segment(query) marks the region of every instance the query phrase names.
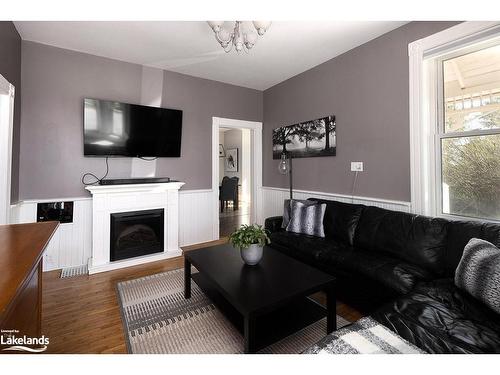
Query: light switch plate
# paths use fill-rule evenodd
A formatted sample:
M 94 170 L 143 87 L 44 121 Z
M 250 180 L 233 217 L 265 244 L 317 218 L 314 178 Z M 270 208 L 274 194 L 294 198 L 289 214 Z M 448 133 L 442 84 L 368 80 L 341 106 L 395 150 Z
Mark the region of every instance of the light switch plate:
M 351 162 L 351 171 L 363 172 L 363 162 Z

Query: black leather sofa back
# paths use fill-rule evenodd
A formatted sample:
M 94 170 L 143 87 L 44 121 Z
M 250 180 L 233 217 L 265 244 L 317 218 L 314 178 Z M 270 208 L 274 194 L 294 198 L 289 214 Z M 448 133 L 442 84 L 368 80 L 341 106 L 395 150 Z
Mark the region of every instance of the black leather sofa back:
M 462 256 L 464 247 L 471 238 L 480 238 L 488 241 L 500 247 L 500 224 L 471 221 L 453 221 L 440 218 L 435 218 L 384 209 L 372 206 L 367 206 L 313 198 L 308 199 L 326 204 L 324 224 L 326 239 L 333 239 L 348 246 L 374 252 L 383 252 L 421 267 L 438 277 L 453 277 L 456 268 Z M 274 220 L 266 220 L 266 227 L 273 232 L 281 230 L 281 218 L 270 218 Z
M 462 256 L 464 247 L 471 238 L 479 238 L 490 242 L 500 248 L 500 224 L 470 221 L 449 221 L 448 230 L 445 265 L 446 276 L 453 277 L 457 266 Z
M 311 200 L 326 204 L 325 216 L 323 221 L 325 234 L 325 237 L 334 239 L 350 246 L 353 246 L 354 236 L 357 226 L 363 210 L 367 206 L 356 204 L 351 204 L 335 201 L 310 198 L 307 200 Z
M 444 271 L 446 252 L 447 226 L 448 221 L 444 219 L 427 217 L 401 212 L 387 210 L 376 207 L 366 207 L 363 211 L 356 230 L 354 241 L 354 247 L 366 250 L 388 253 L 400 259 L 406 260 L 438 275 L 442 275 Z

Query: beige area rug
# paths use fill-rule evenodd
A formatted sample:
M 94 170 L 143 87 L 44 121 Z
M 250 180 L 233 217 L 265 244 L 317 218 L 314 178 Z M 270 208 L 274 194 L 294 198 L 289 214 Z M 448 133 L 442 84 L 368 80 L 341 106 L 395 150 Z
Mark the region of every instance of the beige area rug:
M 128 351 L 129 353 L 214 354 L 228 354 L 243 353 L 243 337 L 193 281 L 192 286 L 192 298 L 185 300 L 183 293 L 183 285 L 184 269 L 178 269 L 173 271 L 161 273 L 118 283 L 117 287 Z M 325 318 L 263 349 L 258 353 L 293 354 L 300 353 L 324 337 L 326 329 L 326 318 Z M 337 327 L 340 328 L 350 323 L 337 315 Z

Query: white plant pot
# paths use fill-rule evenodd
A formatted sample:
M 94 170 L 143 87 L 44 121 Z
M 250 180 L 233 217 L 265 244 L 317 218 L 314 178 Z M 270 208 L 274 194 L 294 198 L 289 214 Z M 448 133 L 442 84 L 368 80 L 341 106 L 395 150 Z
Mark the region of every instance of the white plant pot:
M 253 244 L 246 248 L 242 248 L 240 249 L 240 253 L 241 257 L 245 263 L 246 264 L 251 266 L 256 265 L 259 263 L 262 258 L 263 254 L 263 247 L 258 245 L 259 244 Z

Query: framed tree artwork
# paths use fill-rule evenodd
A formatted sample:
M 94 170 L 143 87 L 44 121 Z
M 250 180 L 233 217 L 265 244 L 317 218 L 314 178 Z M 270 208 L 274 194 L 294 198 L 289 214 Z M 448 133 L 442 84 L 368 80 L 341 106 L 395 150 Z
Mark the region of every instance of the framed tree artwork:
M 225 163 L 225 171 L 228 172 L 238 172 L 238 150 L 239 149 L 235 148 L 234 149 L 230 149 L 226 150 Z
M 293 158 L 315 157 L 324 156 L 336 156 L 336 124 L 334 115 L 324 117 L 288 126 L 281 127 L 273 130 L 273 159 L 279 159 L 282 153 L 286 152 Z

